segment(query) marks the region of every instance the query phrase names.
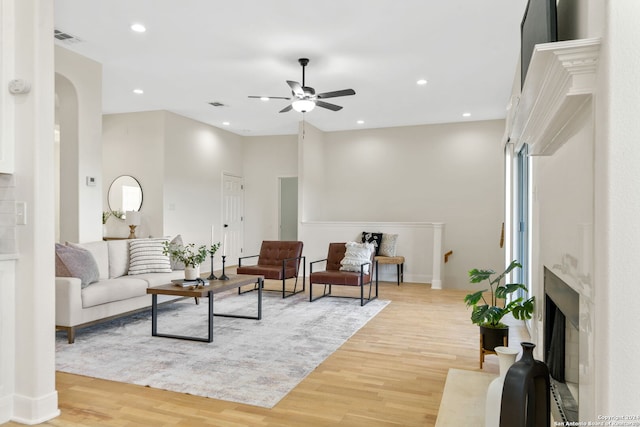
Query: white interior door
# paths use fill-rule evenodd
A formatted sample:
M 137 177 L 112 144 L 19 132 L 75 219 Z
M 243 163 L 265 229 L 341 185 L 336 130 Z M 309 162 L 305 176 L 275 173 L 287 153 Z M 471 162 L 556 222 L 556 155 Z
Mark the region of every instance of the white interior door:
M 222 254 L 226 256 L 226 266 L 238 265 L 238 258 L 242 255 L 243 239 L 244 197 L 243 178 L 231 175 L 223 174 L 223 205 L 222 220 L 223 226 L 222 249 Z

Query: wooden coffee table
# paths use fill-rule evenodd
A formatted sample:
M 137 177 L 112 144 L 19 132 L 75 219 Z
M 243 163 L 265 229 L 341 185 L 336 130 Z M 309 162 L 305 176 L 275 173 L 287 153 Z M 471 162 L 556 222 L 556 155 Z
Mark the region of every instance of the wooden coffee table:
M 240 318 L 261 320 L 262 308 L 262 300 L 263 276 L 253 275 L 238 275 L 228 274 L 229 280 L 204 280 L 205 286 L 199 287 L 194 289 L 184 288 L 173 283 L 154 287 L 147 288 L 147 294 L 152 294 L 152 336 L 207 342 L 213 342 L 213 316 Z M 167 295 L 199 298 L 208 297 L 208 338 L 158 333 L 157 326 L 158 304 L 157 295 Z M 257 315 L 245 315 L 214 313 L 213 303 L 215 294 L 232 289 L 238 289 L 243 286 L 257 283 Z

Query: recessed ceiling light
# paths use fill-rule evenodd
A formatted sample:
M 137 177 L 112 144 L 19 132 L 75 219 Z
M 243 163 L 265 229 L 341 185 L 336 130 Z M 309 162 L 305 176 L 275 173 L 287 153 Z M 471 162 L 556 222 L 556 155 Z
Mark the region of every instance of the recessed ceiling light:
M 471 113 L 467 112 L 466 112 L 461 115 L 464 117 L 470 117 L 471 115 Z
M 263 101 L 269 101 L 269 97 L 264 96 L 259 98 L 262 100 Z
M 364 120 L 357 120 L 357 124 L 364 124 Z
M 225 126 L 229 126 L 230 124 L 230 122 L 226 121 L 225 121 L 221 123 Z
M 143 24 L 137 23 L 135 23 L 130 26 L 130 27 L 132 31 L 140 33 L 146 32 L 146 28 Z
M 145 92 L 142 89 L 138 88 L 137 88 L 133 90 L 133 93 L 138 94 L 142 94 Z
M 427 80 L 425 79 L 421 79 L 416 82 L 419 85 L 425 85 L 427 84 Z

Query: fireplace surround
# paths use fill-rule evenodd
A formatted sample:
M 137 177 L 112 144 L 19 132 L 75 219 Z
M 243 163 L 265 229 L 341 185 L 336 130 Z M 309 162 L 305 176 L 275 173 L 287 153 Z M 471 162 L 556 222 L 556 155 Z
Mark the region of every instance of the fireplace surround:
M 549 344 L 554 328 L 565 349 L 554 363 L 565 364 L 563 369 L 565 382 L 557 382 L 555 387 L 563 390 L 567 380 L 576 385 L 556 393 L 562 401 L 565 391 L 575 399 L 578 420 L 596 420 L 596 384 L 594 332 L 596 300 L 594 282 L 594 200 L 595 104 L 596 81 L 600 51 L 601 39 L 593 38 L 537 45 L 529 69 L 527 80 L 520 93 L 515 93 L 510 103 L 505 135 L 505 144 L 511 144 L 510 153 L 518 152 L 525 143 L 529 146 L 530 196 L 529 240 L 530 246 L 530 283 L 532 292 L 538 301 L 535 320 L 529 324 L 532 341 L 536 344 L 536 358 L 548 362 L 548 348 L 558 346 Z M 559 279 L 565 289 L 548 302 L 545 280 Z M 553 320 L 562 316 L 566 317 L 564 330 L 561 324 L 552 329 Z M 518 199 L 517 190 L 513 187 L 510 191 L 511 207 Z M 519 224 L 513 221 L 512 236 L 517 236 Z M 563 294 L 572 295 L 568 307 L 562 299 Z M 516 183 L 514 174 L 510 181 Z M 567 391 L 574 389 L 573 395 Z
M 565 423 L 578 421 L 578 398 L 577 394 L 579 389 L 578 376 L 579 336 L 579 294 L 545 266 L 544 271 L 545 313 L 544 330 L 544 360 L 550 370 L 552 399 L 551 410 L 556 421 L 561 421 Z M 572 384 L 569 380 L 574 380 Z M 573 385 L 570 389 L 569 384 Z

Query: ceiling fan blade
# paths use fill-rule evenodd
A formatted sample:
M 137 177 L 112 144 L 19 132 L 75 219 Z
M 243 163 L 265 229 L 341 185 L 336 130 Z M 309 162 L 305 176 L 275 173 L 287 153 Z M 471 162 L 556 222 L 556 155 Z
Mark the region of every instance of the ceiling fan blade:
M 281 99 L 288 100 L 292 99 L 288 97 L 270 96 L 248 96 L 248 98 L 255 98 L 260 99 L 264 98 L 273 99 Z
M 316 101 L 316 105 L 319 107 L 321 107 L 334 111 L 338 111 L 342 109 L 344 107 L 333 104 L 321 101 Z
M 288 105 L 288 106 L 279 111 L 279 113 L 282 113 L 287 112 L 291 110 L 292 110 L 292 105 Z
M 304 97 L 305 95 L 304 91 L 302 87 L 299 82 L 291 81 L 287 80 L 286 82 L 290 87 L 295 95 L 300 97 Z
M 329 92 L 322 93 L 317 95 L 317 98 L 322 99 L 337 97 L 345 96 L 354 95 L 356 94 L 354 90 L 352 89 L 344 89 L 346 90 L 342 90 Z

